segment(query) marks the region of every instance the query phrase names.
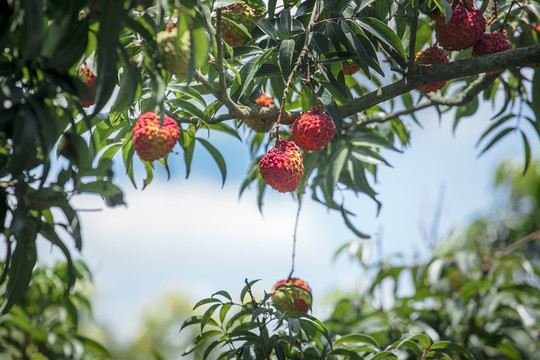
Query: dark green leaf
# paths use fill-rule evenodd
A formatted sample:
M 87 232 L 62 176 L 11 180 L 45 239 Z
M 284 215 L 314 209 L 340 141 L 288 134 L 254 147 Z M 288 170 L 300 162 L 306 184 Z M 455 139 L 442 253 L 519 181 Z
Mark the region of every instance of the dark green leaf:
M 226 179 L 227 173 L 225 161 L 223 157 L 219 151 L 209 142 L 206 140 L 200 138 L 196 138 L 210 153 L 218 166 L 222 176 L 222 187 L 224 184 Z
M 279 53 L 279 63 L 281 70 L 282 75 L 285 81 L 291 72 L 292 68 L 294 53 L 295 42 L 291 39 L 287 39 L 282 42 L 280 46 Z

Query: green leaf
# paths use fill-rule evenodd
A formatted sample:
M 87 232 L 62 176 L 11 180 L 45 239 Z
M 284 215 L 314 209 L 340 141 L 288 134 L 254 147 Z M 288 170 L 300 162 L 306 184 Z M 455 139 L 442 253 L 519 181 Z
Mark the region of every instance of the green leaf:
M 280 12 L 279 21 L 279 31 L 287 35 L 289 35 L 291 31 L 291 17 L 290 10 L 288 9 L 284 9 L 284 10 Z
M 366 17 L 361 17 L 355 20 L 356 24 L 370 33 L 389 46 L 397 52 L 403 62 L 406 61 L 406 55 L 400 39 L 393 31 L 393 30 L 384 23 L 376 18 Z
M 525 160 L 523 169 L 523 173 L 524 175 L 529 167 L 531 159 L 531 151 L 528 139 L 524 132 L 520 130 L 522 137 L 524 148 L 524 154 Z
M 287 39 L 282 42 L 280 46 L 279 53 L 279 63 L 283 78 L 286 81 L 288 77 L 292 70 L 292 68 L 294 53 L 295 42 L 291 39 Z
M 40 55 L 44 24 L 43 23 L 43 11 L 42 2 L 39 0 L 23 0 L 21 6 L 22 6 L 24 18 L 25 35 L 26 37 L 23 50 L 22 48 L 22 57 L 19 63 L 24 64 L 29 60 L 37 58 Z
M 445 350 L 449 350 L 453 352 L 458 353 L 463 356 L 470 360 L 474 360 L 475 358 L 471 353 L 461 346 L 455 343 L 453 343 L 449 341 L 441 341 L 436 343 L 435 343 L 428 349 L 432 350 L 436 350 L 438 349 Z
M 491 148 L 491 147 L 505 136 L 515 130 L 516 129 L 512 127 L 510 128 L 506 128 L 504 129 L 495 136 L 484 148 L 480 153 L 479 156 L 481 155 Z
M 221 303 L 221 300 L 214 298 L 206 298 L 197 302 L 193 309 L 194 310 L 206 304 L 213 303 Z
M 259 20 L 258 19 L 257 25 L 259 28 L 273 40 L 277 40 L 275 30 L 272 24 L 267 19 L 263 18 Z
M 347 147 L 339 147 L 333 155 L 329 162 L 329 166 L 327 171 L 326 180 L 326 186 L 330 194 L 332 194 L 337 184 L 341 173 L 345 164 L 346 160 L 349 155 L 349 151 Z
M 37 252 L 35 243 L 37 232 L 32 221 L 26 221 L 17 239 L 17 244 L 12 254 L 11 264 L 8 270 L 8 281 L 3 303 L 0 307 L 0 313 L 5 314 L 23 298 L 32 277 L 32 272 L 37 260 Z
M 397 355 L 389 351 L 383 351 L 375 354 L 371 354 L 366 357 L 365 356 L 365 360 L 377 360 L 382 359 L 386 360 L 395 359 L 397 360 L 398 359 Z
M 534 113 L 536 121 L 536 130 L 540 135 L 540 68 L 536 68 L 535 72 L 533 77 L 531 86 L 532 94 L 531 93 L 532 99 L 530 106 Z
M 222 187 L 223 187 L 226 179 L 227 173 L 225 160 L 218 150 L 209 142 L 208 141 L 201 138 L 196 138 L 210 153 L 218 166 L 222 176 Z
M 138 89 L 141 81 L 140 72 L 137 66 L 133 63 L 129 61 L 126 72 L 122 78 L 119 91 L 114 104 L 111 109 L 113 111 L 122 111 L 128 108 L 132 103 L 135 98 Z
M 373 338 L 368 335 L 360 334 L 349 334 L 341 337 L 337 339 L 334 343 L 335 347 L 337 345 L 348 343 L 363 343 L 371 345 L 376 348 L 378 348 L 378 346 L 376 342 Z

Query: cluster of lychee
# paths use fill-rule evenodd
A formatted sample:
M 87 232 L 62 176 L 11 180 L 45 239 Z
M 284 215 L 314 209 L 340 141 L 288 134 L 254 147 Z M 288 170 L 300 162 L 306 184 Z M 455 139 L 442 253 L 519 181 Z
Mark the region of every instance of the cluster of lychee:
M 83 65 L 78 67 L 77 72 L 79 78 L 91 91 L 91 98 L 86 98 L 82 97 L 78 99 L 83 107 L 88 107 L 92 106 L 95 102 L 96 94 L 96 84 L 95 86 L 96 76 L 88 66 L 85 62 Z
M 296 118 L 291 129 L 291 137 L 293 141 L 288 141 L 281 138 L 277 141 L 276 146 L 268 151 L 259 161 L 259 169 L 261 176 L 266 183 L 276 190 L 283 193 L 295 191 L 301 181 L 304 171 L 303 158 L 297 146 L 306 151 L 317 150 L 327 145 L 333 139 L 335 132 L 335 125 L 327 114 L 317 107 L 314 107 Z
M 442 13 L 438 13 L 435 17 L 435 30 L 437 42 L 440 46 L 435 45 L 428 48 L 417 53 L 414 62 L 425 65 L 444 63 L 449 61 L 448 57 L 444 51 L 458 51 L 470 48 L 472 47 L 472 56 L 476 57 L 511 50 L 512 46 L 506 35 L 506 31 L 494 31 L 491 33 L 485 33 L 486 27 L 486 21 L 483 15 L 479 10 L 475 8 L 472 0 L 463 1 L 454 8 L 449 22 L 446 22 L 446 18 Z M 427 93 L 441 89 L 446 83 L 446 81 L 438 81 L 418 87 L 417 90 Z

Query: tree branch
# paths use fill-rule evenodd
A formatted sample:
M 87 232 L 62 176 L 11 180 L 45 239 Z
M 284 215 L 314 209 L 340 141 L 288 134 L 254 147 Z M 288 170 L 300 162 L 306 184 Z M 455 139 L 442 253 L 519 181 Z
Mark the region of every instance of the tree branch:
M 507 52 L 494 54 L 463 60 L 456 61 L 447 63 L 416 67 L 415 71 L 408 74 L 409 75 L 394 83 L 376 90 L 353 100 L 340 108 L 342 117 L 347 117 L 365 110 L 373 106 L 408 92 L 420 86 L 434 81 L 449 80 L 472 75 L 531 64 L 540 64 L 540 43 L 528 47 L 512 50 Z

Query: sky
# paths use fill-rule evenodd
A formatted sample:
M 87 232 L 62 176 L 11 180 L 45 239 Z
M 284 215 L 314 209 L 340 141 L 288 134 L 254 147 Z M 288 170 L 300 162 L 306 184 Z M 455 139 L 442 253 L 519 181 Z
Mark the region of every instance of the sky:
M 157 169 L 152 183 L 144 190 L 134 188 L 122 170 L 121 164 L 116 164 L 116 181 L 124 190 L 127 207 L 107 208 L 102 200 L 95 196 L 78 196 L 73 201 L 74 208 L 90 210 L 80 212 L 84 243 L 80 258 L 87 262 L 94 276 L 94 315 L 97 321 L 109 327 L 118 341 L 125 342 L 136 333 L 142 311 L 165 294 L 172 292 L 181 294 L 193 303 L 220 290 L 225 290 L 237 297 L 246 280 L 261 279 L 255 287 L 259 294 L 270 290 L 275 282 L 288 276 L 290 271 L 293 234 L 297 205 L 290 195 L 267 189 L 262 215 L 257 208 L 255 188 L 250 189 L 239 199 L 239 188 L 250 162 L 248 148 L 237 139 L 213 133 L 210 138 L 224 156 L 228 167 L 228 178 L 222 189 L 219 169 L 202 147 L 196 148 L 191 175 L 186 180 L 182 150 L 177 146 L 169 158 L 171 177 L 168 181 L 165 172 Z M 486 214 L 496 203 L 493 197 L 492 182 L 494 170 L 501 159 L 522 159 L 523 149 L 519 133 L 511 134 L 485 154 L 478 158 L 477 139 L 489 125 L 490 105 L 482 105 L 476 115 L 462 120 L 455 133 L 452 132 L 453 115 L 445 116 L 440 123 L 435 113 L 427 109 L 417 114 L 423 128 L 411 122 L 411 146 L 401 153 L 387 151 L 383 154 L 392 167 L 380 167 L 378 181 L 374 186 L 383 205 L 378 216 L 375 203 L 366 196 L 348 197 L 345 204 L 358 216 L 350 218 L 361 231 L 374 235 L 370 241 L 386 256 L 395 253 L 429 255 L 424 228 L 430 229 L 436 209 L 440 209 L 440 220 L 436 235 L 439 240 L 475 217 Z M 309 282 L 315 298 L 313 312 L 314 316 L 324 316 L 324 298 L 334 289 L 354 289 L 362 286 L 362 278 L 357 264 L 342 256 L 333 261 L 333 254 L 343 244 L 357 239 L 345 226 L 339 214 L 329 211 L 306 196 L 299 219 L 296 252 L 295 275 Z M 540 145 L 529 127 L 533 156 L 540 154 Z M 41 246 L 40 256 L 62 257 L 46 246 Z M 140 185 L 146 176 L 140 166 L 137 178 Z

